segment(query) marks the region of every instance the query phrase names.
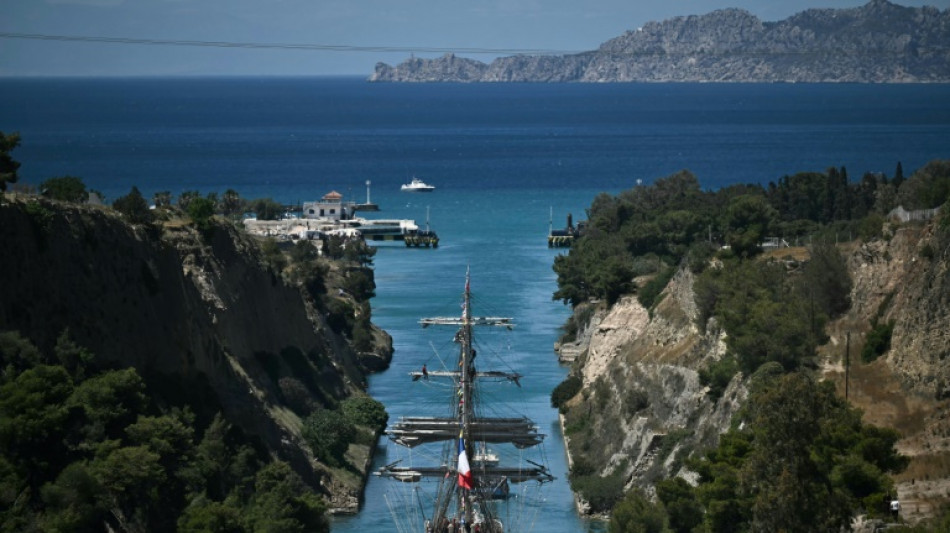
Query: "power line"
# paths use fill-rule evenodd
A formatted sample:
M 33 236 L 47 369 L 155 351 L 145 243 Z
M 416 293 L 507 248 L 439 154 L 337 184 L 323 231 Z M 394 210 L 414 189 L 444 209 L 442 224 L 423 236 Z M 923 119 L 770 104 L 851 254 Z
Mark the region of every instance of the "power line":
M 415 53 L 445 53 L 546 56 L 599 53 L 608 57 L 709 57 L 722 56 L 799 57 L 813 55 L 829 55 L 861 57 L 882 56 L 900 56 L 906 53 L 899 50 L 880 49 L 820 48 L 780 51 L 751 48 L 713 49 L 709 48 L 689 49 L 687 43 L 677 43 L 686 49 L 672 50 L 657 48 L 638 50 L 562 50 L 539 48 L 514 48 L 403 46 L 368 46 L 298 43 L 282 43 L 156 39 L 117 37 L 64 35 L 0 32 L 0 38 L 70 42 L 78 42 L 137 45 L 258 49 L 268 49 L 337 52 L 367 52 L 380 53 L 384 52 Z M 918 52 L 945 53 L 948 47 L 937 45 L 918 47 Z
M 415 47 L 403 46 L 366 46 L 296 43 L 272 43 L 229 41 L 179 40 L 171 39 L 154 39 L 117 37 L 62 35 L 0 32 L 0 38 L 53 41 L 143 45 L 201 47 L 255 49 L 271 49 L 340 52 L 391 52 L 414 53 L 441 53 L 549 55 L 578 53 L 576 51 L 541 49 L 466 47 L 455 48 L 419 46 Z

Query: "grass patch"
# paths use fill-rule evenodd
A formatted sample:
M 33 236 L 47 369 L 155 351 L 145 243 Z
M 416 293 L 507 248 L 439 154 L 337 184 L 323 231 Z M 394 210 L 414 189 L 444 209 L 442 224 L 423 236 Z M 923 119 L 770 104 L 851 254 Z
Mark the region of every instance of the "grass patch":
M 944 479 L 950 477 L 950 452 L 942 452 L 930 455 L 921 455 L 912 457 L 909 464 L 905 470 L 894 477 L 897 482 L 904 482 L 923 481 L 935 479 Z

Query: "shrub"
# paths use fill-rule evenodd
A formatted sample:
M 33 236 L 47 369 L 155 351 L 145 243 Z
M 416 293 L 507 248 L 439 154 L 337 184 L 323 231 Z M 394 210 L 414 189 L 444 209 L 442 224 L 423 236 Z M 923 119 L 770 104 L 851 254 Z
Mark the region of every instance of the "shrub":
M 645 308 L 650 309 L 654 304 L 658 303 L 657 299 L 674 275 L 675 269 L 671 267 L 666 267 L 657 273 L 657 275 L 637 290 L 637 297 L 640 302 Z
M 667 513 L 662 506 L 651 502 L 641 489 L 634 489 L 629 493 L 613 508 L 609 524 L 609 531 L 613 533 L 639 532 L 646 533 L 663 533 L 669 530 L 664 527 L 667 520 Z
M 290 261 L 294 264 L 300 264 L 307 263 L 318 258 L 318 251 L 311 241 L 305 239 L 301 239 L 294 244 L 289 253 Z
M 596 306 L 585 304 L 581 304 L 575 308 L 573 313 L 568 319 L 563 327 L 563 333 L 559 342 L 566 343 L 576 341 L 577 336 L 590 322 L 590 320 L 596 310 Z
M 365 301 L 375 296 L 375 284 L 373 272 L 370 268 L 361 268 L 351 270 L 347 273 L 343 281 L 343 289 L 350 294 L 358 301 Z
M 138 189 L 133 186 L 129 194 L 116 199 L 113 203 L 113 208 L 124 215 L 134 224 L 149 223 L 152 219 L 152 214 L 146 201 Z
M 275 239 L 269 237 L 261 241 L 261 250 L 262 250 L 265 262 L 270 265 L 273 269 L 279 273 L 283 271 L 287 266 L 288 262 L 287 258 L 280 249 L 279 245 Z
M 35 227 L 43 232 L 49 231 L 53 221 L 54 216 L 53 212 L 37 201 L 31 201 L 25 204 L 25 211 L 30 217 Z
M 348 337 L 352 335 L 354 324 L 353 309 L 349 303 L 340 299 L 331 298 L 327 303 L 327 322 L 332 331 L 338 334 L 342 334 Z
M 88 200 L 89 194 L 81 178 L 70 176 L 64 176 L 62 177 L 50 178 L 41 183 L 40 188 L 42 192 L 43 196 L 61 201 L 81 203 Z
M 551 396 L 551 406 L 559 409 L 562 414 L 566 411 L 565 403 L 575 396 L 582 389 L 582 381 L 579 376 L 571 375 L 553 389 Z
M 605 512 L 613 508 L 623 497 L 624 480 L 621 472 L 623 468 L 618 468 L 615 472 L 607 476 L 590 475 L 582 476 L 572 476 L 571 481 L 572 488 L 581 494 L 590 505 L 593 512 Z
M 734 357 L 727 355 L 718 361 L 712 362 L 704 368 L 699 370 L 699 380 L 701 385 L 709 387 L 707 394 L 714 399 L 720 398 L 728 385 L 739 369 L 737 361 Z
M 373 336 L 370 324 L 368 320 L 361 320 L 354 323 L 352 334 L 352 345 L 355 350 L 359 352 L 368 352 L 373 350 Z
M 288 377 L 283 377 L 278 380 L 278 386 L 283 397 L 287 405 L 296 413 L 301 416 L 306 416 L 312 412 L 315 406 L 313 394 L 309 390 L 299 379 Z
M 635 387 L 630 387 L 626 392 L 626 396 L 624 400 L 624 406 L 628 415 L 633 415 L 649 406 L 649 399 L 645 391 Z
M 330 465 L 341 465 L 345 453 L 356 435 L 356 428 L 340 411 L 334 410 L 321 409 L 314 412 L 306 418 L 303 425 L 302 436 L 309 445 L 318 459 Z
M 382 403 L 368 396 L 354 396 L 345 400 L 341 405 L 341 409 L 345 417 L 351 423 L 370 427 L 374 429 L 380 429 L 385 427 L 389 417 Z
M 198 197 L 188 202 L 187 211 L 189 215 L 200 230 L 204 231 L 210 229 L 210 222 L 211 218 L 214 214 L 214 202 L 210 199 Z
M 894 321 L 890 321 L 884 324 L 876 324 L 868 334 L 866 338 L 865 346 L 862 350 L 862 360 L 868 363 L 873 361 L 885 353 L 890 349 L 892 333 L 894 326 Z

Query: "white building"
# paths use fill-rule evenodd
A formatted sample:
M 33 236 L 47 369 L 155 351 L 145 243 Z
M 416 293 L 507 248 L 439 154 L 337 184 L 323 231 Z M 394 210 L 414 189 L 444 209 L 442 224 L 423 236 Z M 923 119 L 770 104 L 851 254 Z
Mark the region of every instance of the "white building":
M 351 205 L 343 203 L 341 194 L 335 191 L 331 191 L 322 197 L 319 202 L 303 202 L 303 218 L 310 219 L 322 219 L 338 221 L 352 219 Z

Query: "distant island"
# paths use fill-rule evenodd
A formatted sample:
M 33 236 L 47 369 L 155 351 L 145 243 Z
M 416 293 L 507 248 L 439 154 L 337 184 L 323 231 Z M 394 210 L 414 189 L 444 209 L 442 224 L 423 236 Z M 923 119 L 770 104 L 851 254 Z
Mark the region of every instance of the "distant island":
M 378 62 L 370 82 L 832 82 L 859 83 L 950 83 L 950 10 L 906 7 L 883 0 L 872 0 L 862 7 L 847 9 L 809 9 L 777 22 L 765 22 L 741 8 L 718 10 L 708 14 L 677 17 L 660 22 L 652 22 L 603 43 L 597 50 L 569 55 L 520 55 L 498 58 L 489 64 L 449 54 L 433 59 L 412 58 L 394 67 Z

